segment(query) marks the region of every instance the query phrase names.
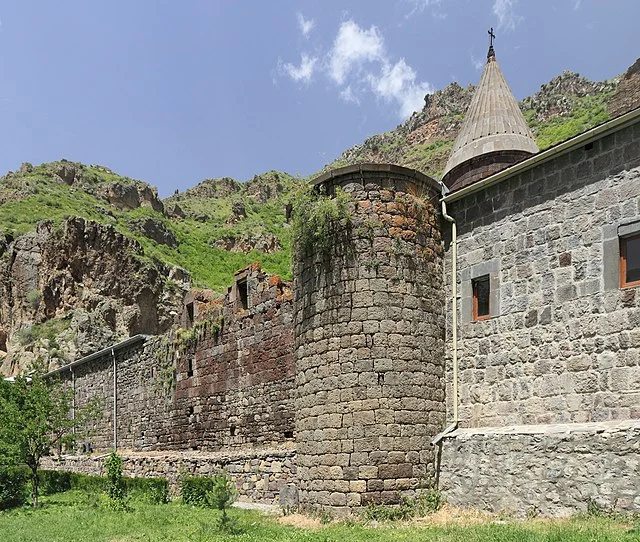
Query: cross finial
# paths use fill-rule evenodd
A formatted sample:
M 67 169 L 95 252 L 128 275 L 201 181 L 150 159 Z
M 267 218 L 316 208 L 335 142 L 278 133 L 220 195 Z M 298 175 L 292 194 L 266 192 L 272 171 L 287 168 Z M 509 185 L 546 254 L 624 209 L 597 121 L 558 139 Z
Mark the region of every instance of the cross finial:
M 495 36 L 492 26 L 488 32 L 488 33 L 490 37 L 490 46 L 488 51 L 487 58 L 489 60 L 493 58 L 495 59 L 495 52 L 493 46 L 493 42 L 495 38 Z

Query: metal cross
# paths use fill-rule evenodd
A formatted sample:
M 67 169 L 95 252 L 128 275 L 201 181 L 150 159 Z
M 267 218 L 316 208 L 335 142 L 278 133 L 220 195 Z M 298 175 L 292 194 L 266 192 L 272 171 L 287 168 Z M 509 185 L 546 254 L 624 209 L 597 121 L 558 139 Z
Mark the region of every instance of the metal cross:
M 492 26 L 488 32 L 488 33 L 490 36 L 490 47 L 494 46 L 493 45 L 493 40 L 495 39 L 495 35 L 493 31 L 493 30 Z

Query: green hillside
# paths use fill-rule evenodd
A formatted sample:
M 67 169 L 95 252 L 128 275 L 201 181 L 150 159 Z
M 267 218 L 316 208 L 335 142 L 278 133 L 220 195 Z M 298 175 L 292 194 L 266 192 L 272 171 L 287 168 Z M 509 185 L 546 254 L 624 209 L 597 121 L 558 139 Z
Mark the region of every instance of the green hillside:
M 113 185 L 147 187 L 145 183 L 115 174 L 106 168 L 63 161 L 34 166 L 25 163 L 20 171 L 0 177 L 0 230 L 6 236 L 13 238 L 32 230 L 39 221 L 47 219 L 59 224 L 66 216 L 78 216 L 113 226 L 123 234 L 138 241 L 144 249 L 145 256 L 182 267 L 191 274 L 194 285 L 222 291 L 231 283 L 235 271 L 259 259 L 265 271 L 289 278 L 291 244 L 288 226 L 285 220 L 285 203 L 294 186 L 300 181 L 286 174 L 270 172 L 238 187 L 236 192 L 215 197 L 198 196 L 197 191 L 169 198 L 167 208 L 177 203 L 184 209 L 184 217 L 171 217 L 160 211 L 144 206 L 131 209 L 119 209 L 99 194 Z M 282 247 L 269 255 L 257 249 L 246 253 L 234 252 L 215 246 L 215 242 L 224 236 L 241 238 L 246 235 L 263 233 L 275 235 Z M 231 218 L 233 202 L 242 202 L 246 216 L 235 223 L 225 223 Z M 274 176 L 280 180 L 280 189 L 271 191 L 265 201 L 256 201 L 255 192 L 262 188 L 271 189 L 274 184 Z M 57 174 L 64 167 L 76 169 L 75 180 L 69 185 Z M 171 242 L 159 242 L 146 234 L 144 226 L 150 224 L 152 230 Z

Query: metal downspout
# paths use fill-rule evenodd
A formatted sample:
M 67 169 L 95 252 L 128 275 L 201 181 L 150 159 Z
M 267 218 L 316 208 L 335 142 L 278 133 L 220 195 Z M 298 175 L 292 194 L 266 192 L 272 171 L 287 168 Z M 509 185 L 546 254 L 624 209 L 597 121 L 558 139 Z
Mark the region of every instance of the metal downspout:
M 112 347 L 111 351 L 113 362 L 113 448 L 114 452 L 117 451 L 117 379 L 116 358 L 115 353 Z
M 442 199 L 442 215 L 444 219 L 451 223 L 452 240 L 451 244 L 452 250 L 452 269 L 451 273 L 452 291 L 452 340 L 453 380 L 452 384 L 453 392 L 453 422 L 440 433 L 434 437 L 431 444 L 435 445 L 447 435 L 455 430 L 458 426 L 459 419 L 458 414 L 458 356 L 457 333 L 458 329 L 457 320 L 458 313 L 457 308 L 457 231 L 455 219 L 447 214 L 446 202 Z
M 76 433 L 76 422 L 75 424 L 76 416 L 76 385 L 75 372 L 72 366 L 70 369 L 72 380 L 72 408 L 71 412 L 73 424 L 72 429 L 72 434 L 75 435 Z

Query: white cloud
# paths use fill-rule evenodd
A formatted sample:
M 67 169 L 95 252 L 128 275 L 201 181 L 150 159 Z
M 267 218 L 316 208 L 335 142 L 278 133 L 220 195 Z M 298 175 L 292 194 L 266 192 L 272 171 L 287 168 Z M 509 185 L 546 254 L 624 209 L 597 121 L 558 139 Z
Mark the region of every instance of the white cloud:
M 306 19 L 301 12 L 297 12 L 297 18 L 298 24 L 301 32 L 304 37 L 307 38 L 312 29 L 315 27 L 315 21 L 312 19 Z
M 493 7 L 493 13 L 498 19 L 498 27 L 507 31 L 513 31 L 517 25 L 521 22 L 522 17 L 516 14 L 515 9 L 518 0 L 494 0 Z
M 417 83 L 415 71 L 406 63 L 404 59 L 401 59 L 393 65 L 385 64 L 378 76 L 370 76 L 369 80 L 374 93 L 388 101 L 394 101 L 400 106 L 400 116 L 404 118 L 410 116 L 411 113 L 421 108 L 424 104 L 424 98 L 425 94 L 432 91 L 432 86 L 425 82 Z
M 300 65 L 296 66 L 290 63 L 281 64 L 280 69 L 295 81 L 300 82 L 309 82 L 313 75 L 317 62 L 317 57 L 311 57 L 305 53 L 302 53 Z
M 382 34 L 376 26 L 372 26 L 368 29 L 362 28 L 351 19 L 341 23 L 330 51 L 312 57 L 305 53 L 301 53 L 301 61 L 299 65 L 279 62 L 278 71 L 288 76 L 295 81 L 308 83 L 316 73 L 321 73 L 335 84 L 340 98 L 346 102 L 359 105 L 368 94 L 396 105 L 399 117 L 405 119 L 413 112 L 422 108 L 425 93 L 432 92 L 430 83 L 418 81 L 416 72 L 404 59 L 394 60 L 386 51 Z
M 330 75 L 336 83 L 342 85 L 349 74 L 354 68 L 358 68 L 364 63 L 382 59 L 384 54 L 384 46 L 382 37 L 376 27 L 372 26 L 367 30 L 361 29 L 353 20 L 342 22 L 329 57 Z
M 356 95 L 351 86 L 349 85 L 340 91 L 340 98 L 347 102 L 354 103 L 358 105 L 360 104 L 360 100 Z
M 485 60 L 476 58 L 472 52 L 471 57 L 471 62 L 474 67 L 476 71 L 480 71 L 485 65 L 486 61 Z
M 445 19 L 447 15 L 442 11 L 438 9 L 442 4 L 442 0 L 406 0 L 413 8 L 405 15 L 405 19 L 408 19 L 414 15 L 418 12 L 422 12 L 429 7 L 433 8 L 432 15 L 436 18 L 441 20 Z

